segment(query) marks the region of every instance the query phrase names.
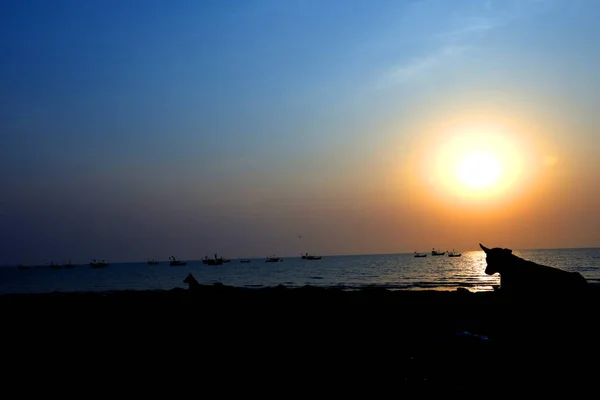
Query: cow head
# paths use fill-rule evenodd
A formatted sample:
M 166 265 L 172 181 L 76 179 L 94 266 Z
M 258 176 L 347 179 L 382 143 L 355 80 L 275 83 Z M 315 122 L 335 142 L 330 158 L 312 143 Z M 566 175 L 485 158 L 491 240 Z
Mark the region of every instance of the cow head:
M 487 265 L 485 271 L 486 274 L 491 275 L 498 273 L 502 273 L 504 266 L 508 264 L 512 257 L 512 250 L 505 248 L 493 248 L 491 249 L 484 246 L 480 243 L 480 246 L 486 255 L 486 261 Z

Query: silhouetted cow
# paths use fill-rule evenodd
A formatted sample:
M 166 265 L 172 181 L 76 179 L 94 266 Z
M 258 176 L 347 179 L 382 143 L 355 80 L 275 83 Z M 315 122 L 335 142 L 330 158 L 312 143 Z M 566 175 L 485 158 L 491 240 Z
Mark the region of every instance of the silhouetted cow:
M 485 274 L 492 275 L 499 272 L 500 276 L 500 288 L 503 292 L 507 292 L 523 294 L 533 293 L 548 292 L 559 293 L 564 292 L 575 293 L 587 287 L 587 281 L 580 273 L 566 271 L 556 268 L 538 264 L 521 258 L 513 254 L 511 249 L 503 248 L 488 248 L 480 244 L 480 246 L 486 254 L 486 260 L 487 266 L 485 270 Z

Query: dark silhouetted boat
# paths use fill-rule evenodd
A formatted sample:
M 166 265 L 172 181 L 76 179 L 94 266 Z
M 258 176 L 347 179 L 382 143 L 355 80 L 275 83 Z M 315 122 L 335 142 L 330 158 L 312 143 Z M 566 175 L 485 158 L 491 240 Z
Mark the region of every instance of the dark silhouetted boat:
M 156 265 L 158 264 L 158 260 L 157 262 L 154 258 L 152 259 L 150 261 L 150 258 L 147 262 L 148 265 Z
M 323 257 L 322 256 L 310 255 L 307 253 L 306 253 L 302 255 L 302 259 L 311 260 L 319 260 Z
M 95 269 L 100 268 L 105 268 L 109 266 L 109 264 L 104 261 L 105 260 L 99 261 L 93 260 L 90 264 L 91 267 Z
M 56 269 L 60 269 L 63 267 L 59 264 L 56 264 L 53 262 L 52 261 L 49 265 L 50 268 Z
M 181 266 L 186 265 L 186 262 L 184 261 L 177 260 L 174 256 L 170 256 L 169 258 L 170 262 L 169 261 L 170 266 Z
M 266 262 L 277 262 L 281 261 L 281 258 L 279 257 L 272 256 L 268 256 L 265 261 Z
M 414 252 L 414 257 L 426 257 L 427 255 L 427 253 L 422 253 Z
M 434 256 L 438 256 L 445 255 L 446 253 L 445 251 L 443 252 L 436 251 L 435 249 L 432 249 L 431 255 Z
M 229 259 L 225 259 L 221 257 L 218 257 L 216 253 L 215 252 L 214 258 L 210 258 L 206 255 L 202 260 L 203 264 L 212 265 L 221 265 L 230 261 Z
M 461 257 L 462 254 L 461 253 L 457 253 L 453 250 L 452 252 L 448 252 L 448 257 Z

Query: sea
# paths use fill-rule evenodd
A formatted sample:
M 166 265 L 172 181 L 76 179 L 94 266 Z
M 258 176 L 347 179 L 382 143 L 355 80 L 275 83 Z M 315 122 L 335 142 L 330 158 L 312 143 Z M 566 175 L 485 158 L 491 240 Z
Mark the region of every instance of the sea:
M 434 256 L 430 253 L 425 257 L 416 258 L 413 253 L 365 255 L 325 255 L 319 260 L 307 260 L 300 257 L 284 257 L 278 262 L 268 262 L 263 258 L 250 259 L 250 263 L 242 263 L 240 259 L 233 259 L 221 265 L 208 265 L 199 260 L 185 260 L 187 265 L 171 266 L 166 259 L 153 266 L 144 261 L 129 263 L 110 262 L 107 268 L 93 268 L 88 264 L 76 265 L 70 268 L 53 268 L 49 266 L 34 266 L 23 270 L 15 266 L 0 266 L 0 294 L 25 293 L 74 292 L 108 292 L 122 290 L 167 290 L 187 287 L 183 280 L 190 272 L 202 284 L 220 283 L 231 286 L 249 288 L 262 288 L 282 285 L 289 288 L 298 288 L 306 285 L 347 290 L 357 290 L 367 288 L 386 288 L 390 290 L 453 290 L 465 288 L 473 292 L 492 291 L 499 282 L 499 275 L 485 275 L 485 253 L 480 251 L 464 251 L 460 257 Z M 581 273 L 590 283 L 600 283 L 600 248 L 576 249 L 512 250 L 515 255 L 541 264 Z

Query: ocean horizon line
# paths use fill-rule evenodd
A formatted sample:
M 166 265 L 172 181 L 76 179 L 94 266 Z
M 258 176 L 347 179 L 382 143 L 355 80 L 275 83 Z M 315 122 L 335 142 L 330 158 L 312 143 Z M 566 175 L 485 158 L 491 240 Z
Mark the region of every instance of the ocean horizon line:
M 412 255 L 416 253 L 425 253 L 430 254 L 432 250 L 416 251 L 392 253 L 350 253 L 344 254 L 308 253 L 311 255 L 315 255 L 323 257 L 332 257 L 387 256 Z M 92 259 L 88 261 L 80 262 L 72 262 L 69 258 L 69 264 L 76 265 L 88 265 L 93 262 L 105 262 L 111 264 L 131 264 L 146 263 L 151 260 L 158 262 L 169 262 L 169 255 L 164 259 L 157 259 L 153 257 L 148 257 L 142 260 L 126 260 L 112 261 L 109 259 Z M 600 249 L 600 246 L 593 246 L 589 247 L 566 247 L 544 248 L 512 248 L 510 249 L 517 252 L 522 251 L 550 251 L 573 250 L 585 250 Z M 65 265 L 67 261 L 55 262 L 51 260 L 43 263 L 16 263 L 8 264 L 6 263 L 0 264 L 0 268 L 11 268 L 20 266 L 41 267 L 60 266 Z M 264 260 L 270 256 L 262 256 L 260 257 L 223 257 L 224 259 L 233 260 L 249 259 L 250 260 Z M 464 253 L 483 251 L 479 249 L 455 250 L 442 250 L 440 248 L 435 251 Z M 181 261 L 190 262 L 200 262 L 207 256 L 203 256 L 199 258 L 177 258 Z M 297 255 L 288 255 L 276 256 L 282 259 L 300 258 L 304 253 L 300 253 Z

